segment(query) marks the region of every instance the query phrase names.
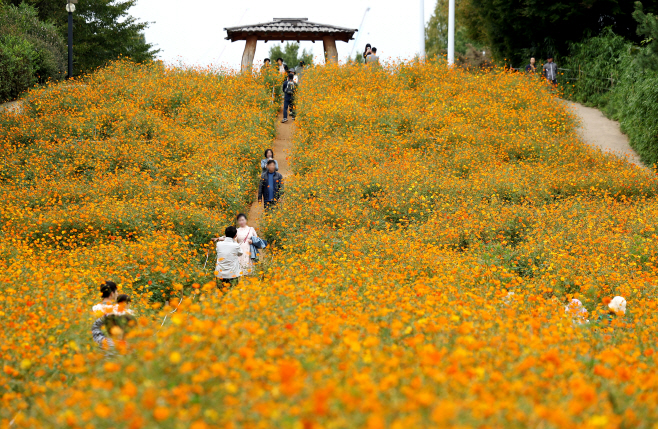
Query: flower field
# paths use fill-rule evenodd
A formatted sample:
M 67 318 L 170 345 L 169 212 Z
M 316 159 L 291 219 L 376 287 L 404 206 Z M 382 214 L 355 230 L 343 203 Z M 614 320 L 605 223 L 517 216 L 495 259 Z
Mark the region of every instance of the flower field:
M 205 243 L 251 202 L 255 191 L 259 154 L 272 142 L 274 114 L 266 83 L 259 79 L 118 63 L 74 87 L 56 86 L 31 93 L 22 115 L 0 114 L 3 155 L 0 266 L 1 425 L 14 427 L 369 428 L 457 427 L 655 428 L 658 423 L 656 228 L 658 224 L 657 183 L 654 173 L 586 147 L 575 134 L 576 119 L 540 82 L 500 71 L 475 74 L 435 64 L 403 64 L 387 69 L 320 67 L 308 71 L 297 99 L 299 110 L 285 200 L 259 226 L 274 248 L 255 276 L 220 300 L 202 269 Z M 132 298 L 140 322 L 110 358 L 91 342 L 91 304 L 98 301 L 98 285 L 104 278 L 114 278 Z M 617 294 L 628 299 L 627 312 L 607 323 L 605 305 Z M 583 301 L 589 323 L 564 311 L 571 297 Z

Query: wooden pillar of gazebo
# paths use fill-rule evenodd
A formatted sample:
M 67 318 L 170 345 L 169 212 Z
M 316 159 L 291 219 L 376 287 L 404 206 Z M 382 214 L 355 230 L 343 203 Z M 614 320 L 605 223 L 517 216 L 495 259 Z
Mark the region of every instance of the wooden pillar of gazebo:
M 256 35 L 251 35 L 246 38 L 246 42 L 245 47 L 242 58 L 241 67 L 242 72 L 252 70 L 258 38 Z
M 336 42 L 334 36 L 328 35 L 322 37 L 325 56 L 325 60 L 328 64 L 330 62 L 335 63 L 339 62 L 338 61 L 338 55 L 336 46 Z

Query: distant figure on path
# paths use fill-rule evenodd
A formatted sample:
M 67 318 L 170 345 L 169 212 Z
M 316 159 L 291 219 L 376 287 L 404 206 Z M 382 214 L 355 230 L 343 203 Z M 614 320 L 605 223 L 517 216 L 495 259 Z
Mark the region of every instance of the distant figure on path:
M 262 168 L 261 174 L 265 173 L 267 170 L 267 164 L 269 160 L 273 160 L 275 163 L 275 170 L 278 171 L 278 162 L 274 159 L 274 155 L 272 149 L 266 149 L 264 153 L 264 157 L 265 157 L 261 162 L 261 170 Z
M 377 55 L 377 48 L 373 47 L 371 50 L 371 54 L 368 55 L 365 60 L 367 66 L 368 65 L 379 65 L 379 58 Z
M 536 61 L 534 57 L 532 57 L 531 59 L 530 57 L 530 62 L 525 68 L 526 73 L 534 73 L 536 72 L 536 68 L 535 63 Z
M 277 204 L 284 192 L 283 177 L 275 168 L 276 164 L 274 160 L 269 160 L 267 164 L 267 171 L 261 175 L 261 183 L 259 187 L 258 198 L 258 202 L 263 201 L 265 212 Z
M 553 56 L 549 56 L 547 59 L 547 63 L 543 65 L 543 69 L 544 77 L 550 82 L 554 85 L 557 85 L 557 65 L 553 61 Z
M 230 226 L 225 229 L 225 236 L 220 238 L 213 238 L 212 240 L 216 245 L 217 260 L 215 272 L 216 280 L 218 289 L 222 292 L 226 292 L 238 284 L 239 280 L 243 273 L 240 263 L 240 257 L 243 253 L 241 246 L 235 240 L 237 234 L 237 230 L 234 226 Z
M 363 55 L 364 60 L 365 62 L 366 57 L 372 53 L 371 46 L 369 43 L 367 45 L 366 43 L 365 49 Z
M 304 71 L 305 63 L 303 60 L 301 60 L 295 70 L 295 71 L 297 78 L 297 84 L 300 84 L 302 80 L 302 76 Z
M 287 80 L 283 82 L 282 87 L 282 91 L 284 95 L 284 99 L 283 118 L 282 123 L 288 122 L 288 110 L 292 108 L 291 116 L 294 120 L 295 114 L 293 104 L 293 99 L 295 88 L 293 80 L 294 74 L 290 73 Z

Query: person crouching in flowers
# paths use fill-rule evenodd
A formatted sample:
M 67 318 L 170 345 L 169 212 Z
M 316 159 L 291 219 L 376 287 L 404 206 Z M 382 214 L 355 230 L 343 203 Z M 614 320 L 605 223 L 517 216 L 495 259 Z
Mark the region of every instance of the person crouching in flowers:
M 238 284 L 239 280 L 243 273 L 240 263 L 240 258 L 243 254 L 242 248 L 235 240 L 237 234 L 237 230 L 234 226 L 230 226 L 225 229 L 225 236 L 212 239 L 216 246 L 217 261 L 215 273 L 218 290 L 226 292 Z
M 92 312 L 97 316 L 101 316 L 105 314 L 109 314 L 114 312 L 116 304 L 116 300 L 118 293 L 118 289 L 116 283 L 108 280 L 103 283 L 100 287 L 102 301 L 92 307 Z
M 604 300 L 604 304 L 609 300 L 607 303 L 608 310 L 607 314 L 602 315 L 598 318 L 597 322 L 604 324 L 611 325 L 613 321 L 620 317 L 624 316 L 626 312 L 626 301 L 623 297 L 619 296 L 615 296 L 613 299 Z

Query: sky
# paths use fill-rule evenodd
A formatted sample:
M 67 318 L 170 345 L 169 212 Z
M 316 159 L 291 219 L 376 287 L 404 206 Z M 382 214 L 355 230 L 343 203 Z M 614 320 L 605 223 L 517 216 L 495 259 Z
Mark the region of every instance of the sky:
M 362 52 L 366 43 L 378 48 L 378 53 L 382 59 L 391 58 L 410 59 L 420 51 L 420 4 L 424 2 L 424 22 L 428 21 L 434 8 L 435 0 L 408 0 L 403 2 L 396 0 L 302 0 L 287 2 L 268 0 L 227 1 L 223 0 L 191 0 L 183 1 L 161 0 L 139 0 L 129 13 L 140 20 L 153 22 L 145 32 L 146 40 L 161 50 L 158 57 L 168 63 L 175 64 L 182 63 L 188 66 L 222 66 L 239 69 L 245 41 L 229 42 L 226 38 L 225 27 L 270 22 L 274 18 L 306 18 L 310 21 L 350 28 L 359 28 L 366 9 L 370 7 L 365 19 L 357 41 L 351 40 L 349 44 L 337 41 L 338 56 L 343 60 L 352 52 Z M 300 47 L 311 51 L 323 63 L 323 46 L 321 40 L 315 43 L 302 41 Z M 274 42 L 258 41 L 255 63 L 262 62 Z

